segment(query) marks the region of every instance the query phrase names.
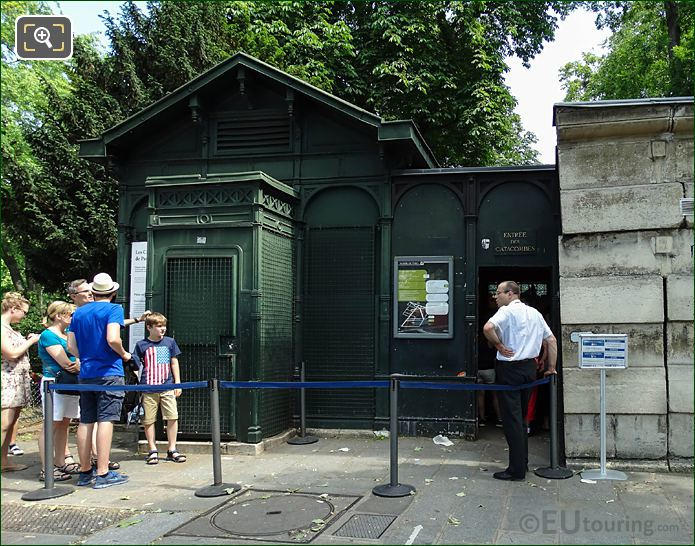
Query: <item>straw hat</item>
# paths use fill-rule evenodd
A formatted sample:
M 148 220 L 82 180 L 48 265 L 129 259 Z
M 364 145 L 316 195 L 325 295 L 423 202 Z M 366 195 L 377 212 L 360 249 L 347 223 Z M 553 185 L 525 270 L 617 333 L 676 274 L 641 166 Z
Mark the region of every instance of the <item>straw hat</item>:
M 92 292 L 97 295 L 107 295 L 117 291 L 119 288 L 119 284 L 113 281 L 110 275 L 106 273 L 100 273 L 95 276 L 93 282 L 89 285 Z

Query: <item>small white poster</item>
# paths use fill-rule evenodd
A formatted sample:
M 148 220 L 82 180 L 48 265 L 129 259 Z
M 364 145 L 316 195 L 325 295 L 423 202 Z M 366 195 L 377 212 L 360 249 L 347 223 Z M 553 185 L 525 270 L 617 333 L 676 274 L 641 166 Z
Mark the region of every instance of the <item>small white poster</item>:
M 145 293 L 146 289 L 147 253 L 147 241 L 131 243 L 131 261 L 130 282 L 129 313 L 127 316 L 134 318 L 139 317 L 146 309 Z M 129 349 L 131 353 L 135 348 L 136 343 L 144 338 L 144 323 L 132 324 L 128 329 L 129 337 Z

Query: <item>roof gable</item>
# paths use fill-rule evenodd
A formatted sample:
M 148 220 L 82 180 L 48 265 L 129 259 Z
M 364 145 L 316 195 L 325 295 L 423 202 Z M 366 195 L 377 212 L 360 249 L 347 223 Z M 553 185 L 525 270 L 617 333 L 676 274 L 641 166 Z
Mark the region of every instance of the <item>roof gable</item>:
M 243 52 L 239 52 L 168 94 L 154 103 L 107 130 L 98 138 L 80 140 L 80 157 L 95 159 L 106 158 L 108 145 L 116 145 L 119 139 L 141 127 L 184 101 L 188 101 L 192 106 L 197 100 L 197 94 L 216 80 L 231 71 L 242 67 L 282 84 L 287 88 L 325 105 L 343 115 L 377 129 L 379 141 L 408 141 L 428 166 L 433 167 L 438 165 L 434 156 L 415 125 L 411 120 L 392 122 L 385 121 L 379 116 L 328 93 Z

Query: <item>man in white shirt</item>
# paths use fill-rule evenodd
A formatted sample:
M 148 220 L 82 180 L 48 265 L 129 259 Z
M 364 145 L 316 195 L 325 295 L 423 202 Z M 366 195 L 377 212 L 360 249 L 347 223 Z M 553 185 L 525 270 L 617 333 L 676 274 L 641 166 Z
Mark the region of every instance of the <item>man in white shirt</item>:
M 536 365 L 534 358 L 539 355 L 542 344 L 546 345 L 548 358 L 545 375 L 556 373 L 555 369 L 557 357 L 557 341 L 541 314 L 537 310 L 522 303 L 519 298 L 520 292 L 518 284 L 512 281 L 506 281 L 499 284 L 495 296 L 498 310 L 483 327 L 483 332 L 486 338 L 497 350 L 497 359 L 495 369 L 497 383 L 507 385 L 521 385 L 533 382 L 536 378 Z M 498 392 L 504 432 L 509 448 L 509 465 L 506 470 L 494 473 L 493 478 L 504 480 L 524 480 L 527 467 L 528 454 L 527 437 L 524 422 L 530 393 L 528 389 Z

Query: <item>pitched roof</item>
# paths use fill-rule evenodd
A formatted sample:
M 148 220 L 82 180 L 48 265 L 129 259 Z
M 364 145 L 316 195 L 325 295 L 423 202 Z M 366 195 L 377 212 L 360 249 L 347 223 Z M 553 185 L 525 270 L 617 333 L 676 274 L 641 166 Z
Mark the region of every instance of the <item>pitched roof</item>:
M 170 108 L 195 94 L 221 76 L 241 66 L 263 75 L 364 124 L 377 128 L 379 141 L 410 141 L 428 166 L 435 167 L 439 164 L 412 120 L 385 121 L 379 116 L 324 91 L 243 52 L 239 52 L 176 89 L 157 101 L 104 132 L 100 138 L 85 139 L 80 141 L 80 157 L 97 159 L 106 156 L 106 146 L 158 116 Z

